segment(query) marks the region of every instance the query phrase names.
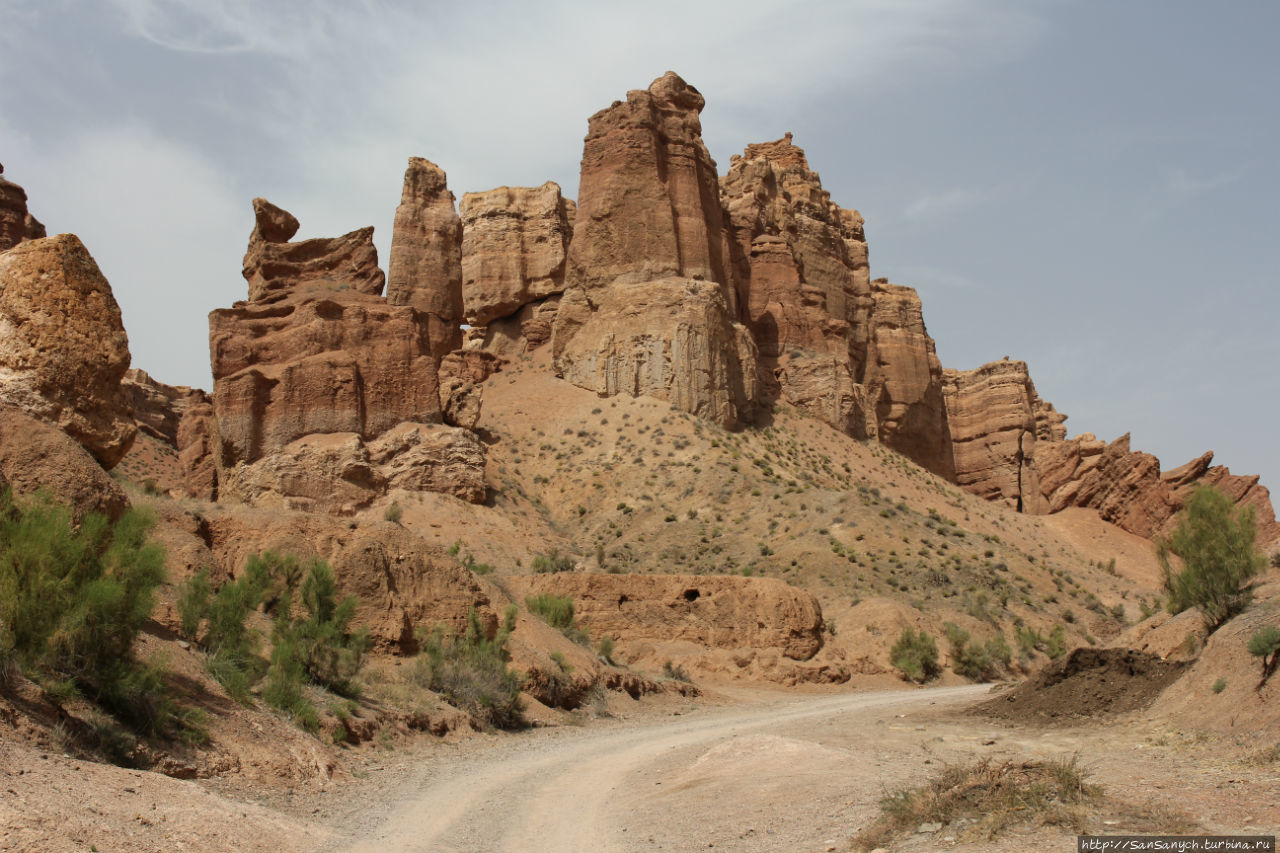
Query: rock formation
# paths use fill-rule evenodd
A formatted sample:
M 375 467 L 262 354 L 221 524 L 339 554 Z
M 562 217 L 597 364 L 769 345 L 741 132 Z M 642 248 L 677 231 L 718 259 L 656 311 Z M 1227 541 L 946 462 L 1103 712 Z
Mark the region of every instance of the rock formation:
M 245 278 L 251 283 L 250 301 L 210 313 L 210 343 L 214 381 L 211 417 L 200 409 L 183 421 L 179 443 L 193 493 L 270 504 L 348 513 L 392 487 L 450 492 L 470 500 L 483 500 L 483 449 L 469 432 L 441 425 L 441 399 L 431 329 L 440 319 L 411 304 L 394 305 L 378 295 L 382 281 L 374 250 L 352 254 L 349 239 L 307 241 L 303 244 L 271 242 L 296 231 L 297 221 L 278 208 L 256 200 L 257 221 L 246 257 Z M 297 246 L 309 246 L 309 268 L 324 274 L 281 276 L 275 257 L 298 257 Z M 214 483 L 210 483 L 207 449 L 213 452 Z
M 551 593 L 573 598 L 577 620 L 595 636 L 625 637 L 629 641 L 686 641 L 713 649 L 775 648 L 792 660 L 808 660 L 822 648 L 823 615 L 817 600 L 811 594 L 774 579 L 723 576 L 631 575 L 563 573 L 525 576 L 510 579 L 529 593 Z
M 1029 376 L 1025 361 L 999 361 L 968 371 L 945 370 L 944 375 L 944 394 L 952 444 L 955 482 L 963 488 L 988 500 L 998 501 L 1017 511 L 1038 514 L 1045 510 L 1037 458 L 1038 421 L 1036 412 L 1048 404 L 1041 404 Z
M 391 304 L 412 306 L 427 317 L 427 335 L 435 363 L 462 344 L 460 325 L 463 319 L 462 276 L 462 224 L 454 206 L 454 197 L 447 187 L 445 172 L 427 159 L 411 157 L 405 175 L 401 202 L 396 212 L 388 269 L 388 300 Z
M 495 320 L 513 315 L 526 305 L 561 293 L 564 289 L 566 259 L 576 210 L 574 203 L 563 198 L 558 184 L 548 182 L 537 188 L 501 187 L 485 192 L 464 194 L 460 206 L 462 226 L 462 292 L 467 323 L 476 326 L 486 326 Z
M 874 410 L 868 408 L 862 381 L 866 370 L 872 304 L 863 221 L 858 212 L 842 209 L 831 201 L 816 172 L 810 170 L 803 150 L 793 145 L 790 133 L 778 141 L 747 146 L 743 155 L 732 157 L 729 172 L 720 181 L 721 198 L 726 210 L 739 313 L 751 331 L 760 353 L 760 375 L 766 395 L 790 404 L 859 439 L 876 435 Z
M 127 397 L 121 388 L 121 379 L 129 366 L 130 354 L 119 308 L 108 284 L 91 255 L 75 235 L 66 234 L 23 242 L 0 254 L 0 400 L 58 426 L 82 444 L 107 470 L 116 465 L 132 445 L 136 431 Z
M 157 381 L 145 371 L 137 368 L 130 368 L 125 374 L 121 383 L 123 392 L 133 412 L 134 420 L 141 431 L 176 449 L 178 445 L 179 426 L 188 407 L 199 402 L 206 396 L 203 391 L 184 386 L 173 386 Z
M 570 382 L 606 396 L 619 393 L 651 395 L 731 428 L 751 416 L 757 399 L 755 347 L 746 330 L 736 323 L 735 295 L 729 283 L 728 252 L 714 163 L 702 141 L 698 116 L 704 104 L 701 94 L 670 71 L 645 90 L 629 91 L 626 100 L 592 116 L 584 146 L 579 202 L 568 257 L 566 292 L 558 308 L 553 335 L 553 355 L 557 372 Z
M 874 355 L 864 374 L 868 399 L 875 408 L 879 440 L 931 471 L 947 479 L 954 478 L 951 441 L 942 390 L 942 369 L 932 340 L 925 329 L 921 302 L 914 289 L 877 280 L 873 285 L 872 344 Z
M 27 197 L 23 188 L 2 178 L 4 166 L 0 166 L 0 253 L 24 241 L 46 237 L 45 227 L 28 212 L 27 205 Z
M 76 522 L 90 513 L 99 513 L 115 521 L 131 505 L 124 492 L 85 448 L 61 430 L 8 405 L 0 405 L 0 489 L 7 483 L 17 495 L 28 495 L 46 489 L 60 502 L 69 505 Z
M 250 302 L 269 304 L 291 296 L 296 299 L 312 294 L 328 294 L 348 288 L 364 294 L 382 295 L 385 278 L 377 263 L 377 253 L 372 241 L 373 227 L 366 227 L 337 238 L 321 238 L 292 243 L 288 242 L 299 229 L 298 219 L 262 198 L 253 199 L 255 224 L 243 262 L 243 274 L 249 285 Z

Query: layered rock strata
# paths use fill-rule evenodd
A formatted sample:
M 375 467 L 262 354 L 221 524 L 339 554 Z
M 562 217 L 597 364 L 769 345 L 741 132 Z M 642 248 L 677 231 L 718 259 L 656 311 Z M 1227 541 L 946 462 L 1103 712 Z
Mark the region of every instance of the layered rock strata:
M 453 194 L 449 191 L 445 172 L 427 159 L 411 157 L 405 174 L 401 202 L 396 211 L 388 268 L 388 300 L 391 304 L 412 306 L 427 318 L 427 335 L 435 362 L 462 345 L 461 324 L 463 320 L 462 273 L 462 222 L 455 209 Z
M 466 321 L 473 326 L 484 326 L 517 313 L 524 306 L 561 293 L 565 285 L 565 269 L 576 210 L 574 201 L 564 199 L 557 184 L 548 182 L 537 188 L 501 187 L 485 192 L 464 194 L 459 209 L 462 225 L 462 290 Z
M 26 241 L 0 253 L 0 399 L 58 427 L 77 440 L 107 469 L 114 467 L 131 447 L 136 431 L 127 394 L 121 389 L 121 380 L 130 364 L 130 354 L 120 312 L 110 287 L 91 255 L 75 235 L 66 234 Z
M 379 296 L 372 284 L 381 280 L 374 253 L 360 255 L 361 265 L 349 270 L 356 287 L 340 276 L 303 276 L 288 282 L 269 269 L 246 265 L 251 300 L 210 313 L 210 343 L 214 380 L 210 415 L 197 406 L 181 424 L 179 444 L 192 493 L 266 504 L 343 513 L 354 511 L 391 488 L 448 492 L 473 501 L 483 499 L 483 448 L 469 431 L 442 425 L 442 403 L 431 331 L 440 319 L 411 304 L 393 304 Z M 246 259 L 269 259 L 254 246 L 276 245 L 278 255 L 290 255 L 295 244 L 270 242 L 296 231 L 297 220 L 267 203 L 254 203 L 258 219 Z M 351 262 L 345 238 L 339 241 L 307 241 L 315 249 L 326 247 Z M 478 399 L 453 404 L 459 418 L 478 416 Z M 315 269 L 344 269 L 331 259 L 313 257 Z M 206 452 L 213 455 L 212 478 Z
M 566 289 L 557 312 L 553 335 L 553 359 L 559 376 L 604 396 L 620 393 L 651 395 L 731 428 L 752 417 L 757 397 L 755 346 L 745 328 L 736 323 L 736 297 L 729 283 L 728 249 L 714 163 L 702 141 L 699 114 L 705 103 L 700 93 L 670 71 L 645 90 L 630 91 L 626 100 L 592 116 L 584 146 L 579 202 L 568 258 Z
M 31 495 L 39 491 L 48 491 L 59 502 L 69 506 L 74 520 L 78 522 L 91 513 L 102 514 L 115 521 L 130 507 L 129 499 L 121 488 L 82 445 L 58 428 L 35 418 L 12 406 L 0 405 L 0 488 L 11 487 L 16 495 Z
M 47 236 L 45 227 L 29 213 L 27 206 L 27 196 L 22 187 L 0 177 L 0 252 L 4 251 L 25 241 L 42 238 Z M 4 174 L 0 164 L 0 176 Z
M 173 386 L 157 381 L 145 371 L 137 368 L 131 368 L 125 373 L 121 384 L 139 430 L 176 449 L 179 442 L 179 428 L 185 412 L 194 403 L 198 404 L 206 395 L 203 391 L 185 386 Z

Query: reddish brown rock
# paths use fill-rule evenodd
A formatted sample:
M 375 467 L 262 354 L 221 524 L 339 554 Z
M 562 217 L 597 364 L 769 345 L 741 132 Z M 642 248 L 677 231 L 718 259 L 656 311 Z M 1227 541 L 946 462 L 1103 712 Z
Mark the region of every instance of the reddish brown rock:
M 107 469 L 117 464 L 132 444 L 137 430 L 121 382 L 130 360 L 127 337 L 111 289 L 91 255 L 75 235 L 66 234 L 25 242 L 0 254 L 0 399 L 59 427 L 82 444 Z
M 416 535 L 392 523 L 378 523 L 351 528 L 348 523 L 322 515 L 281 512 L 268 514 L 236 508 L 213 508 L 204 520 L 211 549 L 223 573 L 238 577 L 251 555 L 265 551 L 296 554 L 301 558 L 320 557 L 332 565 L 341 594 L 358 596 L 356 623 L 368 627 L 375 642 L 382 648 L 397 647 L 407 652 L 416 650 L 415 630 L 443 624 L 452 632 L 464 630 L 470 610 L 476 608 L 485 624 L 496 624 L 501 606 L 493 604 L 490 589 L 438 547 L 427 545 Z
M 299 223 L 292 215 L 262 198 L 253 199 L 255 224 L 243 262 L 242 273 L 249 286 L 249 298 L 251 302 L 272 303 L 290 297 L 318 297 L 349 289 L 376 296 L 382 293 L 386 278 L 377 263 L 377 252 L 372 241 L 373 227 L 362 228 L 337 238 L 321 238 L 292 243 L 287 241 L 298 231 Z
M 461 326 L 463 319 L 462 275 L 462 224 L 454 206 L 454 195 L 448 190 L 445 172 L 427 159 L 411 157 L 405 175 L 401 201 L 396 213 L 388 269 L 388 300 L 394 305 L 410 305 L 428 317 L 428 338 L 437 365 L 444 355 L 462 346 Z
M 591 116 L 583 153 L 578 207 L 569 254 L 569 283 L 590 293 L 619 284 L 669 277 L 696 277 L 727 285 L 727 247 L 718 195 L 716 166 L 702 140 L 699 115 L 705 103 L 701 93 L 670 71 L 643 90 L 629 91 L 625 100 Z
M 987 364 L 970 371 L 944 370 L 944 397 L 952 443 L 955 482 L 963 488 L 988 500 L 998 501 L 1020 512 L 1039 514 L 1045 510 L 1036 455 L 1038 434 L 1043 422 L 1045 431 L 1052 434 L 1050 407 L 1038 399 L 1024 361 L 1005 361 Z
M 567 288 L 557 310 L 553 338 L 553 358 L 557 373 L 572 383 L 606 396 L 621 393 L 652 396 L 729 427 L 752 417 L 758 395 L 754 344 L 745 328 L 737 324 L 733 289 L 728 286 L 727 247 L 714 164 L 700 136 L 701 94 L 670 72 L 645 89 L 629 92 L 626 100 L 592 116 L 584 146 L 579 206 L 569 251 Z
M 562 378 L 607 397 L 623 393 L 633 396 L 645 395 L 668 401 L 673 406 L 731 429 L 750 417 L 758 394 L 754 344 L 744 327 L 731 322 L 719 284 L 692 279 L 664 279 L 616 287 L 598 295 L 597 309 L 593 312 L 580 291 L 571 291 L 562 302 L 556 320 L 556 365 Z
M 924 325 L 921 302 L 914 289 L 876 280 L 872 289 L 874 304 L 871 320 L 870 362 L 866 371 L 867 396 L 876 413 L 879 440 L 937 475 L 954 480 L 951 439 L 942 392 L 942 370 L 933 342 Z
M 781 140 L 747 146 L 742 156 L 733 156 L 729 173 L 720 180 L 721 196 L 727 211 L 739 311 L 759 347 L 763 391 L 857 438 L 875 438 L 879 427 L 864 384 L 868 371 L 872 300 L 862 216 L 833 203 L 799 147 L 788 133 Z
M 157 381 L 146 372 L 137 368 L 131 368 L 125 373 L 121 385 L 139 429 L 176 449 L 178 445 L 179 426 L 185 412 L 190 405 L 206 397 L 205 392 L 185 386 L 173 386 Z
M 513 590 L 531 594 L 548 593 L 572 597 L 578 622 L 594 636 L 620 637 L 633 644 L 645 641 L 686 641 L 717 650 L 775 649 L 791 660 L 809 660 L 822 648 L 823 615 L 818 601 L 811 594 L 774 579 L 723 576 L 627 575 L 561 573 L 513 577 L 506 580 Z
M 0 177 L 0 253 L 22 242 L 47 237 L 45 227 L 28 212 L 27 205 L 27 197 L 23 188 Z M 3 175 L 3 166 L 0 166 L 0 175 Z
M 176 436 L 176 446 L 184 478 L 183 489 L 188 496 L 205 500 L 216 500 L 218 496 L 218 480 L 217 425 L 211 398 L 204 391 L 197 391 L 192 396 L 182 414 Z
M 70 506 L 74 518 L 78 521 L 90 513 L 98 513 L 115 520 L 130 507 L 126 494 L 82 446 L 58 428 L 35 419 L 12 407 L 0 404 L 0 489 L 9 484 L 16 495 L 30 495 L 39 490 L 47 490 L 57 500 Z
M 527 304 L 563 292 L 566 258 L 572 234 L 575 210 L 574 202 L 563 198 L 558 184 L 549 182 L 537 188 L 501 187 L 485 192 L 464 194 L 460 206 L 463 235 L 461 262 L 463 300 L 467 323 L 484 327 L 494 320 L 510 316 Z
M 522 306 L 514 315 L 491 321 L 487 326 L 477 330 L 480 334 L 478 343 L 484 350 L 505 358 L 517 356 L 535 349 L 551 341 L 560 301 L 559 297 L 554 296 Z
M 482 383 L 491 375 L 499 370 L 504 360 L 493 353 L 478 349 L 457 350 L 445 356 L 440 365 L 440 393 L 442 412 L 445 423 L 473 431 L 479 422 L 482 406 Z
M 210 341 L 214 381 L 213 404 L 217 416 L 221 467 L 257 460 L 308 434 L 350 432 L 369 440 L 402 421 L 439 422 L 440 405 L 435 364 L 428 344 L 425 317 L 412 307 L 389 305 L 381 298 L 349 289 L 315 301 L 291 299 L 277 304 L 242 303 L 210 313 Z

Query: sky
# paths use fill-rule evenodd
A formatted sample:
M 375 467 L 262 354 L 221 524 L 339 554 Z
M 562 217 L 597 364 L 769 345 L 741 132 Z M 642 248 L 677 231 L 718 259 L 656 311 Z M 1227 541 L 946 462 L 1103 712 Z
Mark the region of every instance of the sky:
M 251 198 L 263 195 L 301 219 L 299 238 L 337 235 L 371 224 L 384 268 L 406 160 L 421 155 L 445 168 L 454 194 L 555 180 L 573 198 L 588 116 L 673 69 L 704 94 L 703 136 L 723 173 L 733 153 L 791 131 L 836 202 L 865 215 L 872 275 L 917 288 L 943 365 L 965 369 L 1007 356 L 1027 361 L 1039 393 L 1069 415 L 1068 430 L 1111 440 L 1124 433 L 1170 469 L 1211 448 L 1236 473 L 1261 473 L 1264 484 L 1280 488 L 1280 447 L 1273 430 L 1280 410 L 1280 294 L 1274 257 L 1280 220 L 1279 4 L 1264 0 L 1209 4 L 1179 0 L 795 0 L 432 3 L 418 0 L 0 0 L 0 161 L 51 233 L 76 232 L 96 257 L 121 305 L 134 363 L 167 383 L 210 387 L 206 314 L 247 296 L 239 268 L 252 223 Z

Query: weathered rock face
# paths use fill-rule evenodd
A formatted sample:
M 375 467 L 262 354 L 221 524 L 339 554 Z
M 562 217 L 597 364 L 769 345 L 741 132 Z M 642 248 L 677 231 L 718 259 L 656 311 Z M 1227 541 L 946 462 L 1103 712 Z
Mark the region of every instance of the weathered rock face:
M 414 630 L 443 623 L 453 632 L 464 630 L 469 611 L 476 607 L 485 623 L 496 624 L 498 617 L 487 587 L 436 546 L 429 546 L 412 533 L 391 523 L 349 529 L 348 524 L 322 515 L 294 513 L 264 515 L 237 509 L 215 509 L 204 519 L 211 549 L 223 573 L 238 576 L 251 555 L 268 550 L 324 559 L 332 565 L 341 594 L 359 597 L 355 623 L 368 627 L 377 645 L 415 651 Z
M 726 206 L 740 312 L 759 348 L 763 391 L 857 438 L 875 438 L 879 433 L 877 397 L 886 383 L 875 362 L 872 290 L 862 216 L 833 203 L 789 133 L 780 140 L 748 146 L 742 155 L 733 157 L 729 173 L 720 180 L 722 202 Z M 884 413 L 895 420 L 887 425 L 891 433 L 899 427 L 900 414 L 889 400 Z M 889 390 L 900 390 L 901 382 L 890 376 Z M 926 465 L 935 461 L 931 456 L 917 460 Z
M 870 347 L 874 354 L 866 370 L 867 397 L 875 408 L 879 440 L 931 471 L 947 479 L 954 479 L 951 439 L 942 392 L 942 370 L 934 345 L 924 326 L 921 302 L 915 290 L 878 280 L 873 285 L 872 341 Z
M 377 264 L 377 253 L 372 241 L 373 227 L 363 228 L 337 238 L 321 238 L 292 243 L 288 242 L 300 227 L 297 219 L 264 199 L 253 199 L 255 225 L 243 263 L 242 273 L 249 285 L 249 301 L 266 303 L 313 294 L 317 295 L 349 289 L 366 294 L 381 295 L 386 278 Z
M 210 340 L 214 381 L 213 403 L 218 422 L 222 466 L 254 461 L 310 433 L 351 432 L 370 439 L 402 421 L 439 422 L 440 406 L 435 366 L 427 339 L 425 317 L 413 307 L 389 305 L 379 297 L 346 291 L 321 299 L 293 299 L 275 304 L 244 303 L 210 313 Z
M 437 364 L 445 354 L 460 347 L 462 343 L 460 325 L 463 319 L 462 275 L 462 222 L 454 208 L 454 195 L 448 190 L 445 172 L 427 159 L 412 157 L 406 170 L 401 202 L 396 213 L 388 270 L 388 299 L 391 304 L 412 306 L 426 315 L 431 352 Z
M 392 488 L 450 493 L 474 502 L 485 499 L 483 446 L 469 431 L 441 426 L 442 398 L 430 335 L 432 316 L 411 304 L 393 305 L 375 293 L 348 286 L 339 278 L 302 279 L 257 290 L 259 298 L 210 313 L 210 338 L 214 383 L 211 407 L 195 404 L 179 425 L 178 445 L 187 473 L 187 489 L 192 495 L 344 514 L 351 513 Z M 296 232 L 297 221 L 281 210 L 258 204 L 258 227 L 250 244 L 279 246 L 286 255 L 295 244 L 267 242 Z M 479 391 L 468 370 L 443 398 L 457 422 L 479 419 Z M 367 263 L 376 269 L 376 253 Z
M 673 406 L 731 429 L 749 416 L 757 395 L 754 345 L 744 327 L 731 322 L 719 284 L 699 280 L 670 278 L 620 286 L 602 293 L 593 312 L 580 292 L 572 292 L 562 301 L 557 318 L 557 365 L 562 376 L 569 382 L 608 397 L 622 392 L 633 396 L 646 395 L 669 401 Z
M 178 448 L 179 425 L 188 407 L 206 397 L 203 391 L 184 386 L 173 386 L 157 381 L 145 371 L 137 368 L 130 368 L 125 374 L 121 383 L 123 391 L 133 411 L 135 420 L 140 430 L 173 447 Z
M 818 601 L 811 594 L 774 579 L 668 575 L 656 576 L 562 573 L 515 577 L 508 580 L 531 594 L 550 593 L 573 598 L 576 619 L 595 636 L 625 637 L 628 642 L 684 640 L 710 648 L 733 649 L 777 649 L 790 660 L 808 660 L 822 648 L 823 615 Z
M 1041 412 L 1048 421 L 1046 406 L 1038 399 L 1024 361 L 999 361 L 968 371 L 945 370 L 944 375 L 944 397 L 952 442 L 955 482 L 963 488 L 988 500 L 998 501 L 1020 512 L 1039 514 L 1045 510 L 1036 455 Z
M 26 241 L 0 254 L 0 399 L 59 427 L 82 444 L 108 470 L 118 463 L 132 444 L 137 429 L 120 382 L 131 361 L 127 339 L 111 288 L 86 248 L 75 235 L 65 235 Z
M 563 292 L 565 284 L 565 265 L 573 227 L 576 205 L 562 197 L 560 187 L 551 181 L 537 188 L 501 187 L 485 192 L 464 194 L 460 206 L 463 233 L 461 261 L 463 301 L 467 323 L 484 327 L 494 320 L 510 316 L 527 304 Z
M 671 71 L 643 90 L 629 91 L 626 99 L 592 116 L 584 146 L 578 208 L 569 255 L 570 283 L 591 293 L 620 284 L 669 277 L 694 277 L 727 284 L 727 254 L 715 164 L 702 140 L 699 115 L 705 103 L 701 94 Z
M 735 295 L 728 282 L 727 248 L 714 165 L 700 136 L 701 94 L 670 72 L 643 91 L 638 90 L 591 118 L 583 155 L 579 205 L 568 260 L 567 289 L 556 314 L 552 351 L 557 372 L 570 382 L 604 395 L 621 393 L 654 395 L 684 410 L 732 427 L 752 415 L 758 393 L 754 345 L 745 329 L 736 323 Z
M 1280 532 L 1267 489 L 1260 485 L 1258 476 L 1236 476 L 1223 466 L 1211 467 L 1212 451 L 1162 475 L 1159 460 L 1150 454 L 1131 450 L 1128 433 L 1109 445 L 1098 440 L 1090 433 L 1064 441 L 1037 445 L 1042 487 L 1048 513 L 1071 507 L 1095 508 L 1103 519 L 1140 536 L 1149 537 L 1170 533 L 1176 515 L 1197 485 L 1212 485 L 1220 488 L 1239 504 L 1254 507 L 1261 546 L 1280 541 Z
M 0 177 L 0 253 L 22 242 L 46 237 L 46 231 L 43 225 L 30 214 L 27 208 L 27 197 L 23 188 Z M 0 166 L 0 175 L 3 175 L 3 166 Z
M 82 446 L 58 428 L 33 418 L 13 407 L 0 404 L 0 489 L 7 483 L 17 495 L 29 495 L 41 489 L 49 490 L 58 501 L 70 506 L 74 519 L 78 521 L 90 513 L 99 513 L 115 521 L 131 506 L 125 493 Z

